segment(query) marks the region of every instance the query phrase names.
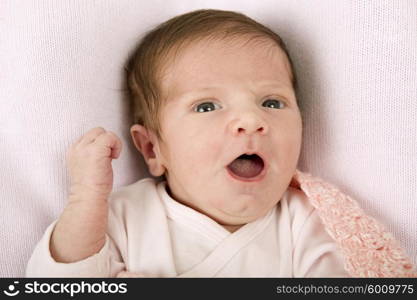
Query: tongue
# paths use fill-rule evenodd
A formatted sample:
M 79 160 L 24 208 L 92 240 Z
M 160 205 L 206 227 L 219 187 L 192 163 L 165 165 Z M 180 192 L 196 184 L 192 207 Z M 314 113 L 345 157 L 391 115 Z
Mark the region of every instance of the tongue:
M 228 167 L 233 173 L 241 177 L 248 178 L 254 177 L 261 173 L 263 166 L 262 160 L 257 159 L 241 158 L 236 158 Z

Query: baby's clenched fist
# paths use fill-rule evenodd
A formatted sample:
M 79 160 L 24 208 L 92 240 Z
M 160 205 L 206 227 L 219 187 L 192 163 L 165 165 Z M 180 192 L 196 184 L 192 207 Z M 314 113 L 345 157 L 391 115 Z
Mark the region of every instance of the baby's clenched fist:
M 117 159 L 120 155 L 122 148 L 121 140 L 112 131 L 107 131 L 101 127 L 97 127 L 90 130 L 73 144 L 69 149 L 67 153 L 67 161 L 71 182 L 70 194 L 82 199 L 104 199 L 108 197 L 112 190 L 113 182 L 113 172 L 111 163 L 113 159 Z

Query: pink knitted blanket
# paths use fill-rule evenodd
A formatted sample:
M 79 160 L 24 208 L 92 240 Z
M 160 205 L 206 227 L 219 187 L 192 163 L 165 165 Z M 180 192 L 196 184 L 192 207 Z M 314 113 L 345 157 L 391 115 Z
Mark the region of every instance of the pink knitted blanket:
M 314 177 L 309 174 L 301 172 L 297 170 L 291 183 L 291 186 L 302 190 L 307 196 L 316 209 L 328 233 L 336 242 L 339 246 L 344 256 L 344 267 L 352 277 L 417 277 L 417 273 L 410 261 L 399 244 L 389 232 L 379 223 L 373 218 L 365 214 L 356 201 L 350 197 L 344 194 L 334 186 L 319 178 Z
M 410 260 L 393 236 L 379 223 L 373 218 L 365 214 L 356 201 L 350 197 L 344 194 L 334 186 L 321 179 L 302 172 L 297 170 L 291 182 L 290 186 L 297 188 L 303 191 L 317 210 L 326 230 L 339 246 L 342 252 L 344 259 L 344 266 L 347 272 L 353 277 L 417 277 L 417 273 Z M 138 274 L 126 271 L 118 273 L 117 277 L 144 277 Z

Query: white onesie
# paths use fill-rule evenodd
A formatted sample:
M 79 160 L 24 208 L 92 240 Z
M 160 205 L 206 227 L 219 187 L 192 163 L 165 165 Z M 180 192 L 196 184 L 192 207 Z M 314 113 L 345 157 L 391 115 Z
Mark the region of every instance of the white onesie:
M 119 189 L 111 194 L 109 201 L 108 229 L 105 244 L 99 252 L 86 259 L 72 263 L 57 263 L 51 256 L 49 249 L 50 239 L 56 220 L 49 226 L 34 251 L 27 265 L 26 277 L 114 277 L 123 270 L 140 274 L 145 277 L 350 277 L 344 269 L 342 256 L 336 244 L 326 232 L 316 212 L 302 191 L 289 187 L 278 204 L 263 217 L 242 227 L 232 234 L 210 218 L 172 199 L 166 191 L 166 182 L 157 182 L 151 178 L 146 178 Z

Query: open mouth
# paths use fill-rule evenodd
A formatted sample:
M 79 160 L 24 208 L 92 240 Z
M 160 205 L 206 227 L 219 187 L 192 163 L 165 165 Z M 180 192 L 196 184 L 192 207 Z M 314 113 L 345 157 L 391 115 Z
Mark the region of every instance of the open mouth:
M 245 180 L 257 179 L 264 169 L 265 165 L 262 158 L 256 154 L 249 155 L 247 154 L 243 154 L 231 162 L 227 167 L 228 171 L 234 177 L 238 179 Z

